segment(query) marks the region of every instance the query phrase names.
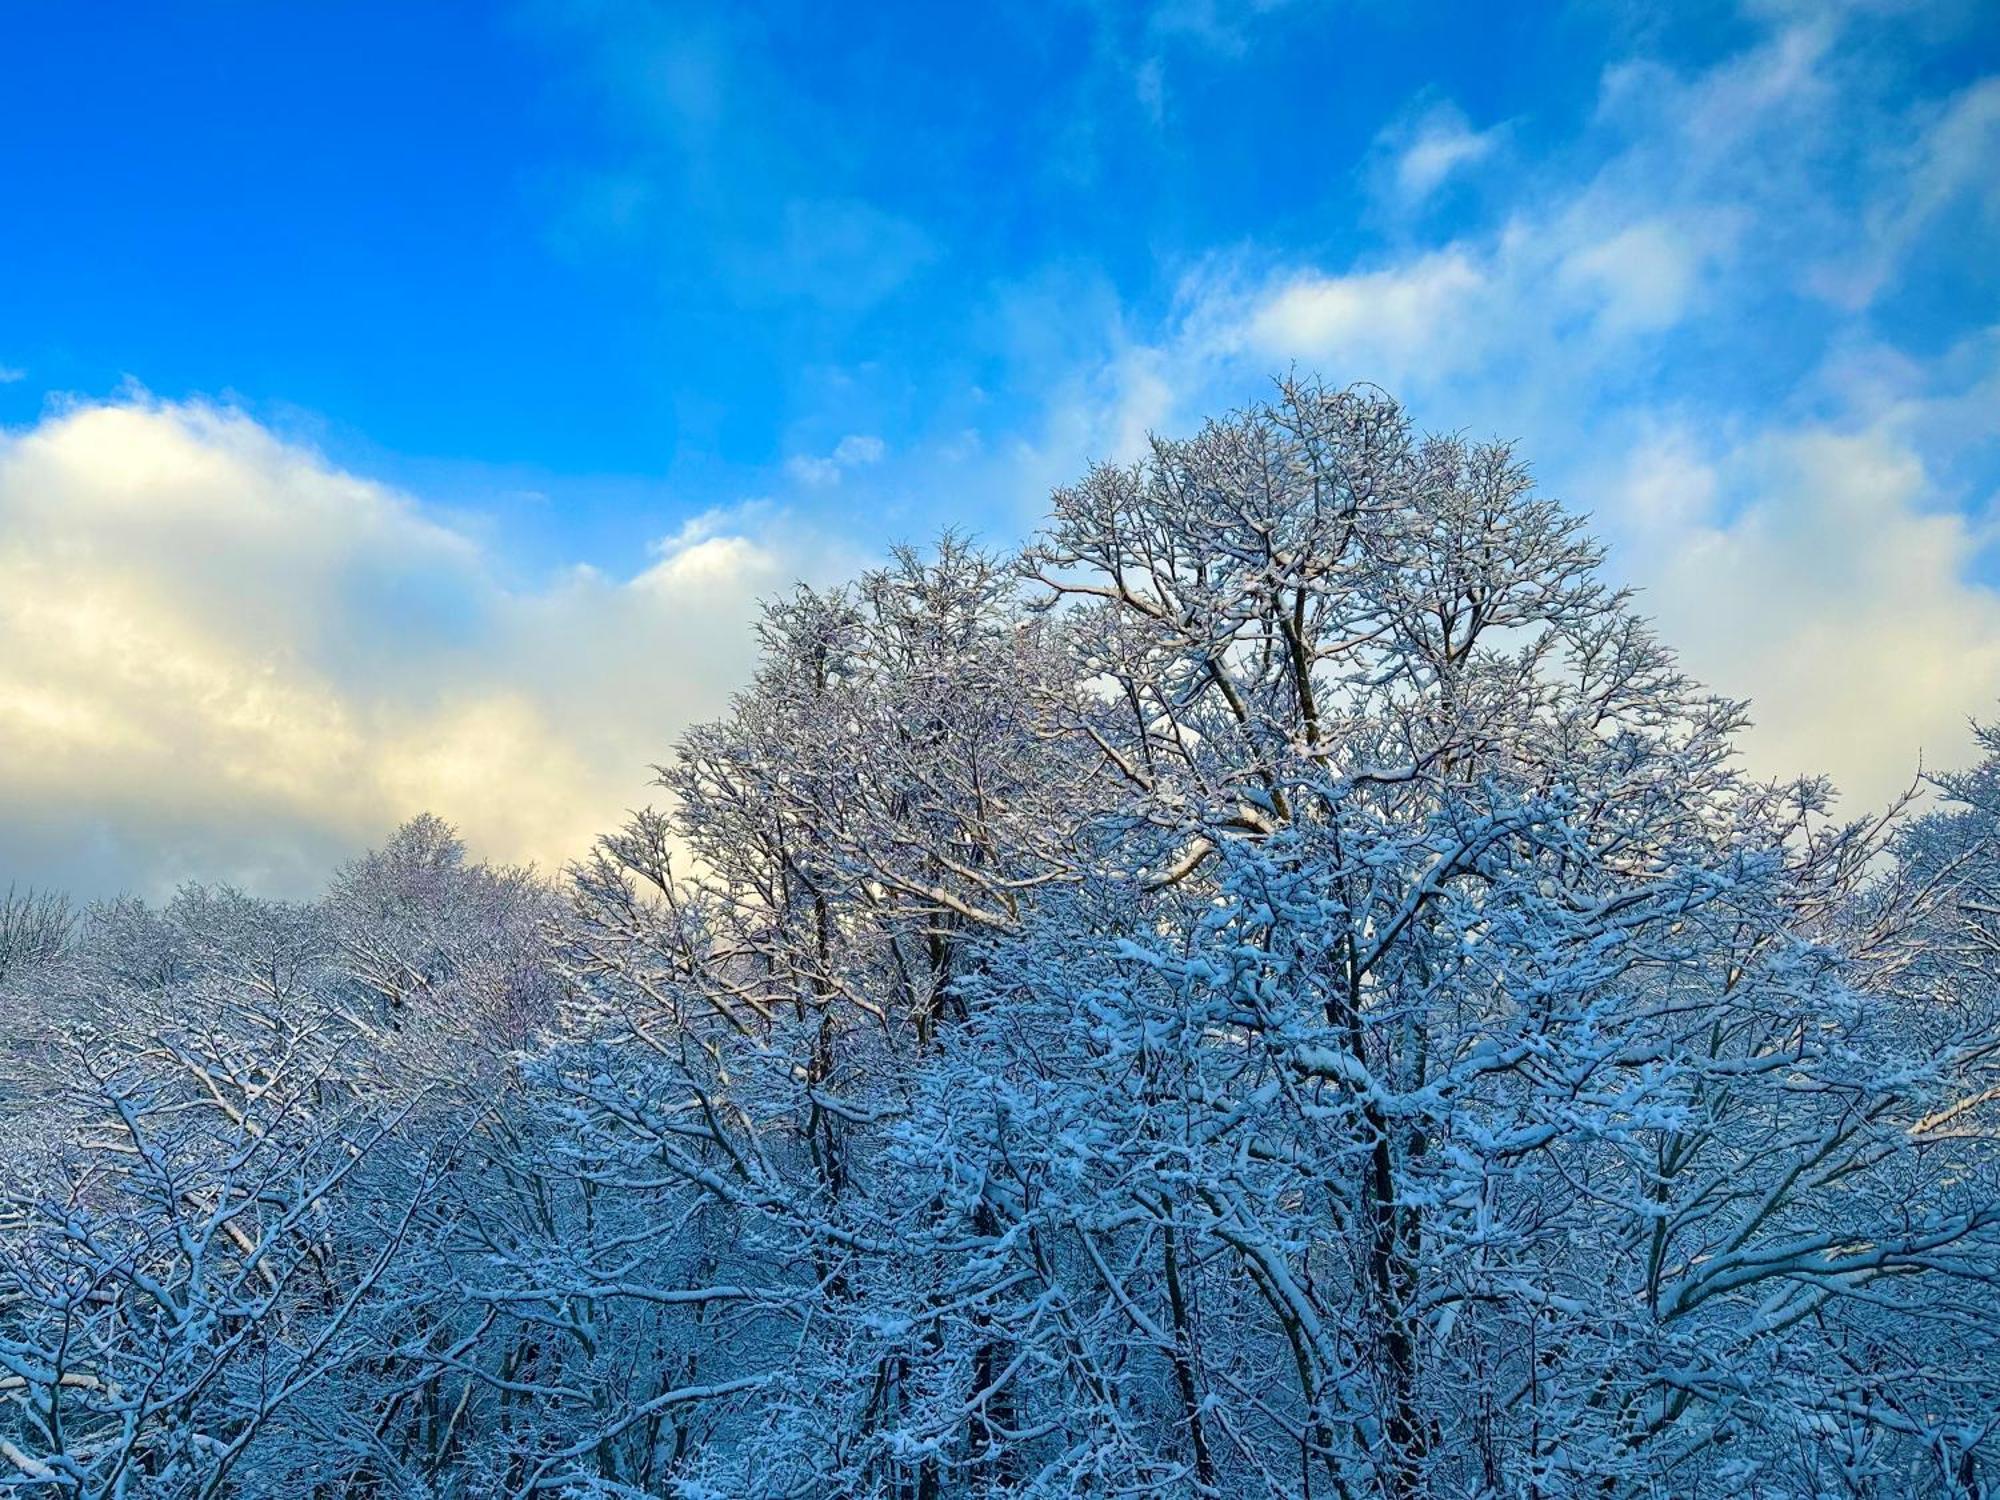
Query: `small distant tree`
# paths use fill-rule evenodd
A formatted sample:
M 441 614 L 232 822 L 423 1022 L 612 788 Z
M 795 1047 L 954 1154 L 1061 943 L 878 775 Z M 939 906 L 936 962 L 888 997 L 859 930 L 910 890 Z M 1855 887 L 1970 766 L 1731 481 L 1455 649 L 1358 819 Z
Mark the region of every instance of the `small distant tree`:
M 66 895 L 54 891 L 18 890 L 11 885 L 0 901 L 0 985 L 10 977 L 52 961 L 62 954 L 74 931 L 76 920 L 74 908 Z

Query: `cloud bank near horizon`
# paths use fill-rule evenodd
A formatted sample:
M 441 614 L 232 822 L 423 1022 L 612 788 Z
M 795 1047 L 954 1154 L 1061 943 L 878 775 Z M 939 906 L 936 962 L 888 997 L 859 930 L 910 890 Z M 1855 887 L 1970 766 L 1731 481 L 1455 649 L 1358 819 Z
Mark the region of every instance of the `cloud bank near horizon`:
M 341 470 L 230 408 L 138 398 L 65 410 L 0 443 L 0 765 L 0 843 L 7 877 L 103 894 L 123 888 L 154 895 L 186 879 L 220 880 L 291 895 L 315 889 L 330 868 L 425 809 L 457 823 L 483 856 L 555 866 L 647 799 L 646 772 L 685 725 L 718 709 L 739 680 L 755 600 L 851 563 L 840 547 L 755 510 L 698 517 L 624 578 L 572 567 L 534 591 L 508 587 L 483 545 L 394 490 Z

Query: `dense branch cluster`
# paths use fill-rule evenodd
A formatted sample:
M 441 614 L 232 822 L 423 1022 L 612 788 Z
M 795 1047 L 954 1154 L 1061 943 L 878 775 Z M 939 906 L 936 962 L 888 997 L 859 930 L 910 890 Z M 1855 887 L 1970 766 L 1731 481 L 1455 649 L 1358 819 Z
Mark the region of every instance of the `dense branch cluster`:
M 1989 1497 L 2000 1469 L 2000 742 L 1917 809 L 1840 823 L 1823 782 L 1759 783 L 1732 756 L 1744 709 L 1692 684 L 1601 570 L 1599 550 L 1506 448 L 1420 435 L 1380 392 L 1304 385 L 1058 493 L 1045 531 L 1013 558 L 948 537 L 833 591 L 800 590 L 765 611 L 760 669 L 724 719 L 689 733 L 658 777 L 666 796 L 556 881 L 470 863 L 446 827 L 422 818 L 303 906 L 190 887 L 162 909 L 8 896 L 0 927 L 0 1493 L 42 1496 L 992 1497 Z

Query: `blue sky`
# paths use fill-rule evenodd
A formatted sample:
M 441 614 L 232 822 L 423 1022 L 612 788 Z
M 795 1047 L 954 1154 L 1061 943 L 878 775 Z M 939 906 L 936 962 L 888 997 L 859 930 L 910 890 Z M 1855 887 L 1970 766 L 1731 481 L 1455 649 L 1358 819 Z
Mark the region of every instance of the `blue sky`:
M 11 271 L 0 304 L 12 357 L 36 377 L 8 393 L 8 416 L 32 417 L 40 388 L 106 392 L 130 374 L 161 394 L 232 392 L 254 408 L 303 407 L 345 440 L 408 456 L 511 466 L 549 476 L 630 475 L 719 485 L 862 417 L 901 445 L 967 421 L 1020 421 L 1034 402 L 1009 379 L 1087 329 L 1027 334 L 1011 325 L 1010 299 L 1038 285 L 1083 283 L 1143 321 L 1166 314 L 1180 278 L 1209 255 L 1245 244 L 1340 258 L 1396 241 L 1403 228 L 1374 222 L 1363 158 L 1381 125 L 1428 91 L 1512 128 L 1532 155 L 1563 149 L 1594 105 L 1594 60 L 1635 33 L 1614 13 L 1479 6 L 1402 14 L 1389 7 L 1144 10 L 1048 7 L 818 6 L 348 7 L 219 5 L 131 9 L 115 28 L 88 7 L 40 7 L 16 23 L 6 82 Z M 1742 29 L 1731 22 L 1671 39 L 1696 64 Z M 1433 233 L 1481 212 L 1469 193 L 1440 211 Z
M 1389 385 L 1428 423 L 1518 437 L 1550 487 L 1588 511 L 1696 669 L 1762 707 L 1750 750 L 1760 769 L 1829 768 L 1862 798 L 1962 746 L 1963 719 L 2000 695 L 1992 508 L 2000 458 L 2000 12 L 1989 5 L 1455 5 L 1169 0 L 999 7 L 692 5 L 19 7 L 0 66 L 0 552 L 26 579 L 0 618 L 0 748 L 33 770 L 0 795 L 0 875 L 147 886 L 201 873 L 284 887 L 428 801 L 497 852 L 554 860 L 645 792 L 643 768 L 743 670 L 749 604 L 793 575 L 835 576 L 897 538 L 956 522 L 1004 544 L 1031 527 L 1050 485 L 1252 395 L 1289 366 Z M 273 719 L 318 715 L 341 753 L 287 781 Z

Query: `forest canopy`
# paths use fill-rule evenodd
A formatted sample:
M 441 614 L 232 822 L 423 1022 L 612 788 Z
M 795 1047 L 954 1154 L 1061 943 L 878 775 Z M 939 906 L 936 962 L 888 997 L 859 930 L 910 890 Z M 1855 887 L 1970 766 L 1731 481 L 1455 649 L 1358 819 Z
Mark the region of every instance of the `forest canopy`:
M 421 816 L 301 904 L 192 885 L 162 905 L 11 892 L 0 905 L 0 1494 L 60 1497 L 1114 1497 L 1988 1497 L 2000 1468 L 2000 747 L 1890 808 L 1840 811 L 1825 780 L 1757 781 L 1733 753 L 1748 710 L 1686 677 L 1573 512 L 1540 493 L 1510 447 L 1424 433 L 1381 391 L 1286 381 L 1273 398 L 1057 491 L 1041 533 L 1011 556 L 949 534 L 834 589 L 799 589 L 764 609 L 755 678 L 657 767 L 658 802 L 555 874 L 479 864 L 441 821 Z

